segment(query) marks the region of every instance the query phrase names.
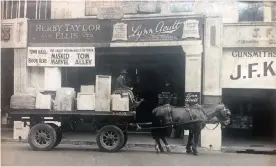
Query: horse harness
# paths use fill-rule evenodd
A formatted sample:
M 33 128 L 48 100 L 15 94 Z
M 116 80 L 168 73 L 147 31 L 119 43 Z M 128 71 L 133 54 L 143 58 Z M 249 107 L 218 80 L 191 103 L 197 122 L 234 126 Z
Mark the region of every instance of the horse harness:
M 173 128 L 174 125 L 172 111 L 173 107 L 171 105 L 167 104 L 166 107 L 167 105 L 168 109 L 169 122 Z M 192 111 L 187 107 L 185 107 L 185 112 L 186 110 L 189 114 L 191 122 L 192 120 L 193 122 L 193 118 L 190 111 Z

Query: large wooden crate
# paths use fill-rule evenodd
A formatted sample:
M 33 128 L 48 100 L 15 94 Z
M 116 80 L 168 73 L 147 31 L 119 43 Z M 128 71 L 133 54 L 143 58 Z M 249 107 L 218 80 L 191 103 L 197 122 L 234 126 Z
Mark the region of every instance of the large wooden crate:
M 110 111 L 111 95 L 111 76 L 103 75 L 97 75 L 96 78 L 96 90 L 95 88 L 96 94 L 96 100 L 95 109 L 97 111 Z
M 57 90 L 55 101 L 54 109 L 57 111 L 73 111 L 75 106 L 75 93 L 74 88 L 61 88 Z
M 95 110 L 95 94 L 93 93 L 94 94 L 88 93 L 78 93 L 77 98 L 77 110 Z

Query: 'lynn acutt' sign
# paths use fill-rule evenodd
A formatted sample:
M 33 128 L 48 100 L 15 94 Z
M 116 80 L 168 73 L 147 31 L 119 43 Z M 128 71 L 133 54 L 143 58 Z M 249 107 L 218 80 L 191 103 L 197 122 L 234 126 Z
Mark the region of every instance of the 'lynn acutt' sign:
M 238 50 L 226 51 L 223 56 L 222 77 L 223 88 L 249 88 L 270 89 L 276 89 L 276 49 L 260 50 L 248 50 L 240 49 Z
M 95 65 L 95 48 L 93 47 L 40 47 L 28 47 L 27 67 L 28 66 L 39 66 L 66 67 L 94 67 Z
M 200 40 L 202 32 L 200 19 L 196 18 L 175 18 L 173 19 L 163 19 L 131 20 L 119 22 L 114 22 L 113 27 L 112 41 L 115 42 L 121 41 L 128 42 L 149 42 L 172 41 L 178 41 L 190 39 Z

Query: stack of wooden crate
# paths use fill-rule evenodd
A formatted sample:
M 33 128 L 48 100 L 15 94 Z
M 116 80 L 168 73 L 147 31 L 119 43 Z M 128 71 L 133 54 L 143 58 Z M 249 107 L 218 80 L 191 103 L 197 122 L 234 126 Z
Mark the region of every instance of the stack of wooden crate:
M 80 110 L 95 110 L 95 90 L 94 85 L 81 85 L 80 93 L 78 93 L 77 98 L 77 109 Z

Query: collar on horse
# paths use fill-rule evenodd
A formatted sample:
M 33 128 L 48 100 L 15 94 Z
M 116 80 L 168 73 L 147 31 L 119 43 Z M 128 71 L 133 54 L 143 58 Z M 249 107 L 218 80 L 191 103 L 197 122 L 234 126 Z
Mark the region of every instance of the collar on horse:
M 199 104 L 195 104 L 194 106 L 197 106 L 204 114 L 208 119 L 209 121 L 211 119 L 207 113 L 203 110 Z

